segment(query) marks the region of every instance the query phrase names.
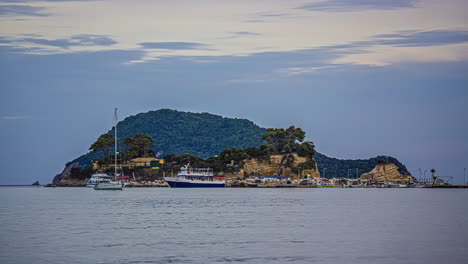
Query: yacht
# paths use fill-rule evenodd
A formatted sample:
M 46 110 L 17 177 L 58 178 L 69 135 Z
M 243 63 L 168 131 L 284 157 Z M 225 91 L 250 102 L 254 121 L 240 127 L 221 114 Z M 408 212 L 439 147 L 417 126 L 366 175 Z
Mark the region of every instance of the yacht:
M 105 173 L 104 173 L 100 171 L 97 172 L 91 176 L 91 178 L 85 183 L 86 187 L 90 187 L 94 188 L 97 184 L 102 182 L 112 180 L 114 177 Z
M 328 179 L 321 179 L 317 181 L 316 186 L 318 188 L 341 188 L 344 186 L 334 184 Z
M 176 177 L 164 177 L 164 178 L 171 188 L 211 188 L 215 187 L 220 188 L 225 187 L 224 175 L 214 175 L 212 168 L 191 168 L 188 164 L 180 169 L 180 171 Z

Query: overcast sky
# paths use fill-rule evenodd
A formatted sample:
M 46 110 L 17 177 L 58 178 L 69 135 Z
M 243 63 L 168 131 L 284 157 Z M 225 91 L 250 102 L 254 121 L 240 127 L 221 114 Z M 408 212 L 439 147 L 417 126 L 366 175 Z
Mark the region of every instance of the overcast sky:
M 111 128 L 114 106 L 118 106 L 121 118 L 141 112 L 163 108 L 197 112 L 207 112 L 224 116 L 246 118 L 264 127 L 287 127 L 291 125 L 302 127 L 321 153 L 338 158 L 367 158 L 379 155 L 391 155 L 402 161 L 415 176 L 419 177 L 418 169 L 427 170 L 435 168 L 441 176 L 454 176 L 459 184 L 463 181 L 463 168 L 468 166 L 468 4 L 465 0 L 301 0 L 171 1 L 163 0 L 67 1 L 1 0 L 0 5 L 0 165 L 1 171 L 0 184 L 29 184 L 36 180 L 46 184 L 62 170 L 65 163 L 85 153 L 97 136 Z

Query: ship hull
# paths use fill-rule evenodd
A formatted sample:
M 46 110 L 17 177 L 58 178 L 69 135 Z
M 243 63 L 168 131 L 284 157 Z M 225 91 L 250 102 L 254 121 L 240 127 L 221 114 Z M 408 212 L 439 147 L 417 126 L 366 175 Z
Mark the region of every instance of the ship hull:
M 94 190 L 122 190 L 123 188 L 122 184 L 117 182 L 118 183 L 111 182 L 113 183 L 101 183 L 97 184 L 94 188 Z
M 197 182 L 183 181 L 178 181 L 169 179 L 165 179 L 171 188 L 223 188 L 225 187 L 225 183 L 208 182 L 204 183 Z

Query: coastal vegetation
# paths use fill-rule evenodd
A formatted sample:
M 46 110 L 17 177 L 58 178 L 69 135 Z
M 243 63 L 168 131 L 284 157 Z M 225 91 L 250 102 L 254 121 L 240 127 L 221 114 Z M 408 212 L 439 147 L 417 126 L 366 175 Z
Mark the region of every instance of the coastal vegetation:
M 207 113 L 196 113 L 184 112 L 167 109 L 160 109 L 160 110 L 143 113 L 128 117 L 118 123 L 119 139 L 119 145 L 125 147 L 122 141 L 139 133 L 148 135 L 155 139 L 150 149 L 155 153 L 162 153 L 162 157 L 170 154 L 179 155 L 187 153 L 203 158 L 207 158 L 218 155 L 223 150 L 229 148 L 239 148 L 258 147 L 266 142 L 260 138 L 267 130 L 256 125 L 251 121 L 245 119 L 231 118 L 227 118 Z M 109 146 L 109 137 L 113 138 L 114 130 L 112 129 L 99 137 L 104 136 L 100 141 L 98 137 L 99 144 L 90 149 L 91 151 L 73 160 L 67 164 L 78 163 L 80 167 L 86 168 L 91 167 L 94 160 L 101 159 L 108 155 L 108 149 L 100 149 L 101 146 Z M 121 152 L 126 149 L 119 148 Z
M 90 146 L 89 150 L 90 150 L 94 152 L 102 151 L 104 157 L 107 157 L 109 154 L 109 152 L 112 147 L 114 143 L 114 138 L 112 134 L 106 133 L 101 135 L 100 135 L 96 141 Z
M 211 167 L 215 172 L 224 173 L 234 173 L 242 169 L 246 160 L 253 159 L 270 162 L 271 155 L 284 155 L 281 163 L 284 168 L 289 168 L 293 171 L 297 171 L 299 168 L 294 166 L 295 157 L 293 152 L 302 157 L 307 157 L 306 162 L 300 163 L 300 169 L 315 169 L 315 162 L 313 158 L 315 154 L 315 145 L 311 142 L 303 142 L 306 133 L 300 128 L 291 126 L 287 129 L 279 128 L 270 128 L 262 137 L 267 143 L 263 144 L 259 147 L 249 147 L 244 149 L 236 148 L 229 148 L 222 151 L 216 156 L 205 159 L 200 158 L 194 155 L 189 154 L 175 155 L 168 155 L 164 157 L 166 166 L 162 169 L 173 171 L 188 163 L 194 167 Z
M 120 142 L 122 143 L 119 151 L 121 162 L 125 162 L 137 157 L 152 157 L 155 155 L 153 150 L 151 148 L 154 144 L 155 140 L 149 135 L 142 133 L 138 133 L 133 137 L 126 137 L 124 141 Z M 97 140 L 91 145 L 89 149 L 93 152 L 102 152 L 103 156 L 101 159 L 96 159 L 97 163 L 104 164 L 108 163 L 115 158 L 111 150 L 114 146 L 114 138 L 112 134 L 106 133 L 99 136 Z
M 320 171 L 321 175 L 327 178 L 340 177 L 348 177 L 348 173 L 350 177 L 358 177 L 364 173 L 371 171 L 379 162 L 383 161 L 395 164 L 398 168 L 399 173 L 406 175 L 410 174 L 405 165 L 401 163 L 398 159 L 390 156 L 377 156 L 372 158 L 366 159 L 340 159 L 329 157 L 318 152 L 315 156 L 315 161 L 317 162 L 319 171 Z

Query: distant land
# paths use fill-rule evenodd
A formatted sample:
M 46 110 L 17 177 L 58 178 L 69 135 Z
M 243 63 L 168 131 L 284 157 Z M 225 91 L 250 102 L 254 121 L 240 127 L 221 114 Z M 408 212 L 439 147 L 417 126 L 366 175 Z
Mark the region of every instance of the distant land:
M 260 139 L 267 130 L 246 119 L 228 118 L 207 113 L 195 113 L 166 109 L 161 109 L 127 117 L 118 123 L 119 140 L 121 140 L 139 133 L 146 133 L 155 139 L 153 150 L 155 153 L 162 152 L 161 157 L 171 154 L 179 155 L 187 153 L 203 158 L 215 156 L 225 149 L 236 147 L 241 149 L 251 147 L 258 147 L 266 142 Z M 346 177 L 349 169 L 351 176 L 371 171 L 377 164 L 380 159 L 396 164 L 401 174 L 409 174 L 405 165 L 392 156 L 379 156 L 366 159 L 349 160 L 332 158 L 320 153 L 314 156 L 321 174 L 325 170 L 325 177 L 329 178 L 338 177 Z M 93 160 L 102 158 L 102 152 L 89 152 L 65 164 L 68 166 L 73 163 L 78 163 L 80 168 L 91 168 Z M 113 134 L 113 128 L 107 132 Z

